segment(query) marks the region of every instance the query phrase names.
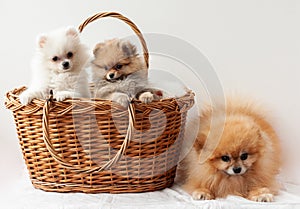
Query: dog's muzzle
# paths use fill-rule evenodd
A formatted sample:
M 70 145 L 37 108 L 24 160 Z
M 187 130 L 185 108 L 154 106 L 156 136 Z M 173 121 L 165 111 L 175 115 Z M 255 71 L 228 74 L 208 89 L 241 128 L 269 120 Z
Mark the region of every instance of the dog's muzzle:
M 112 73 L 108 74 L 105 76 L 105 78 L 106 80 L 113 83 L 114 82 L 118 81 L 119 80 L 123 80 L 127 77 L 124 75 L 119 76 L 121 77 L 115 78 L 115 75 Z
M 65 61 L 63 62 L 62 63 L 63 69 L 66 70 L 70 68 L 70 64 L 69 61 Z

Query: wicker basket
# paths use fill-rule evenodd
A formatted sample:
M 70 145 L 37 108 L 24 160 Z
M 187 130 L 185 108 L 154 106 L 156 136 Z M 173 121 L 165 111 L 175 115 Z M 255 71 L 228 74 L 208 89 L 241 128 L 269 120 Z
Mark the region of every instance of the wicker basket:
M 21 105 L 19 101 L 19 94 L 27 88 L 23 87 L 7 92 L 5 105 L 8 109 L 12 110 L 23 155 L 34 187 L 47 191 L 64 192 L 77 192 L 94 193 L 105 192 L 114 193 L 154 191 L 169 187 L 173 184 L 183 138 L 187 112 L 194 103 L 194 96 L 193 92 L 187 92 L 183 97 L 166 99 L 148 104 L 144 104 L 138 101 L 132 101 L 128 110 L 108 100 L 94 99 L 68 99 L 62 102 L 34 99 L 32 103 L 26 106 Z M 87 19 L 79 28 L 80 32 L 89 23 L 99 18 L 106 17 L 115 17 L 130 25 L 138 36 L 143 46 L 145 60 L 148 65 L 148 51 L 142 35 L 135 25 L 130 20 L 119 14 L 110 12 L 97 14 Z

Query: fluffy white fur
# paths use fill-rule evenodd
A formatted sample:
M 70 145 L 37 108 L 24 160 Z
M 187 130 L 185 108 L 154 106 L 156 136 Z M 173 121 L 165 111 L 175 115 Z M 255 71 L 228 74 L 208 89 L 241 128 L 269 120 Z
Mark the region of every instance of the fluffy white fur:
M 32 80 L 29 88 L 20 95 L 20 101 L 24 106 L 31 102 L 34 98 L 45 99 L 49 97 L 49 91 L 53 89 L 54 97 L 57 101 L 62 101 L 67 98 L 80 97 L 89 97 L 90 95 L 88 87 L 88 82 L 85 68 L 90 56 L 86 47 L 80 42 L 79 33 L 75 28 L 71 27 L 58 29 L 47 34 L 43 34 L 38 36 L 36 52 L 33 58 L 31 67 L 32 71 Z

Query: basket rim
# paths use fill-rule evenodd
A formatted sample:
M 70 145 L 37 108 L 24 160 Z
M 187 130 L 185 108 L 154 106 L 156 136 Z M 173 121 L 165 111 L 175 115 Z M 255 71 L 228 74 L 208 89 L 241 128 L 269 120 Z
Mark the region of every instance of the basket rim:
M 28 88 L 25 86 L 21 86 L 9 91 L 6 93 L 5 104 L 6 108 L 15 111 L 25 107 L 26 109 L 25 114 L 31 114 L 36 111 L 43 108 L 47 100 L 40 99 L 34 98 L 30 104 L 26 105 L 21 104 L 19 98 L 20 94 Z M 185 94 L 181 96 L 177 96 L 163 99 L 146 104 L 136 99 L 133 99 L 132 102 L 135 106 L 138 106 L 142 108 L 154 108 L 163 105 L 167 105 L 171 103 L 189 100 L 189 102 L 184 102 L 186 107 L 180 112 L 189 110 L 194 104 L 194 100 L 195 94 L 192 90 L 188 89 Z M 96 105 L 106 105 L 112 108 L 121 110 L 126 111 L 128 109 L 110 100 L 103 99 L 97 98 L 69 98 L 63 101 L 53 101 L 52 103 L 58 106 L 77 105 L 85 107 L 91 105 L 91 106 Z

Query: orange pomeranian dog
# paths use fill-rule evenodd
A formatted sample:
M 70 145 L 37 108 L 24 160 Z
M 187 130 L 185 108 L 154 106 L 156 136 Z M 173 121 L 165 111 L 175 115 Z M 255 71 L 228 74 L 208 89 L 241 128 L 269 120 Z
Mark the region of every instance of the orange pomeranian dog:
M 216 108 L 212 111 L 211 107 L 203 111 L 200 118 L 200 128 L 196 140 L 192 149 L 181 163 L 179 167 L 179 174 L 183 180 L 183 189 L 190 193 L 195 200 L 208 200 L 218 198 L 223 198 L 229 195 L 236 195 L 244 197 L 250 200 L 262 202 L 270 202 L 274 200 L 274 195 L 278 193 L 279 186 L 276 180 L 281 164 L 281 155 L 280 144 L 275 132 L 271 126 L 267 121 L 263 111 L 252 103 L 239 99 L 229 98 L 226 105 L 226 110 L 220 106 Z

